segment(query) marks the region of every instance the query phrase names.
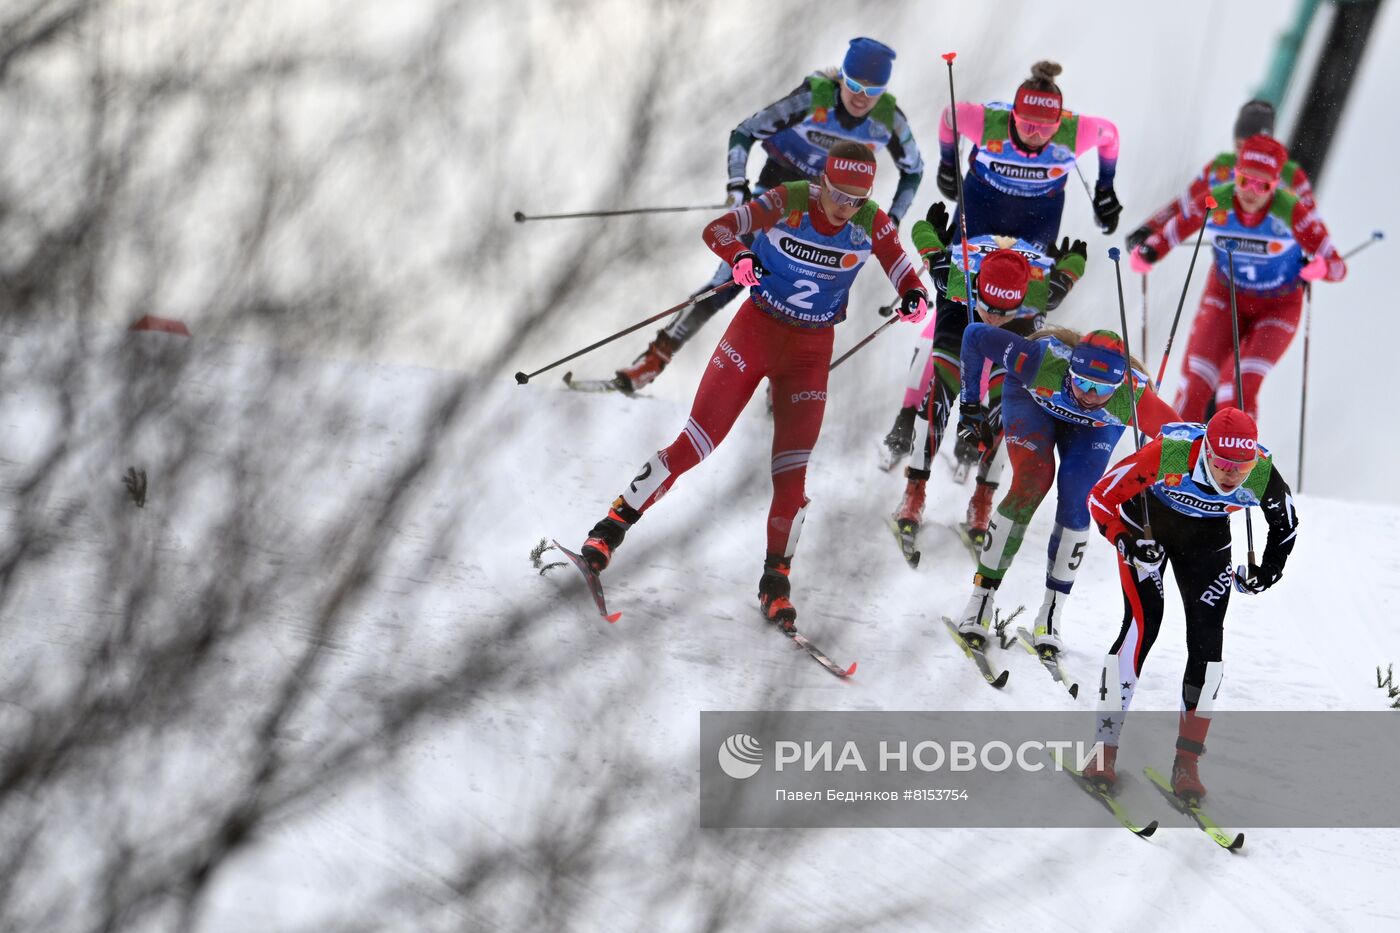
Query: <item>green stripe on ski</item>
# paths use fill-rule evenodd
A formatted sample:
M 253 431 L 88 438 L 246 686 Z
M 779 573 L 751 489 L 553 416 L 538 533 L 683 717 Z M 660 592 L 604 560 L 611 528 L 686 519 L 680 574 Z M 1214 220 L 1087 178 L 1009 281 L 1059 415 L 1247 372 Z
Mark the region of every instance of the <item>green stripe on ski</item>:
M 1154 834 L 1159 823 L 1154 819 L 1142 827 L 1138 827 L 1131 818 L 1126 809 L 1113 797 L 1100 791 L 1078 770 L 1064 760 L 1057 749 L 1052 749 L 1051 754 L 1060 768 L 1082 789 L 1091 796 L 1098 800 L 1112 813 L 1119 823 L 1141 838 L 1148 838 Z

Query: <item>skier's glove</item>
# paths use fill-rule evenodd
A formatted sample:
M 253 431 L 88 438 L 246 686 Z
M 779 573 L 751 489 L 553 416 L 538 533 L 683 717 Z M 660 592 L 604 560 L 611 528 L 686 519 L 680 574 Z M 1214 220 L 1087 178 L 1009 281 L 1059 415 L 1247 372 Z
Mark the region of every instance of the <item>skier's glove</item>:
M 971 463 L 979 459 L 982 445 L 991 446 L 993 436 L 987 412 L 980 404 L 963 402 L 960 407 L 959 419 L 956 432 L 957 438 L 954 451 L 955 459 L 962 463 Z
M 726 206 L 731 209 L 740 206 L 750 200 L 752 196 L 747 180 L 736 180 L 730 182 L 727 187 Z
M 936 177 L 937 188 L 944 197 L 953 200 L 957 200 L 957 170 L 955 164 L 945 161 L 940 161 Z
M 934 201 L 930 206 L 926 214 L 925 219 L 933 228 L 937 235 L 941 244 L 946 248 L 951 243 L 953 232 L 952 223 L 945 205 L 940 201 Z
M 928 310 L 928 294 L 922 289 L 910 289 L 903 294 L 898 310 L 898 314 L 901 320 L 910 323 L 920 323 L 926 318 Z
M 1057 263 L 1066 255 L 1076 254 L 1087 261 L 1088 253 L 1087 242 L 1077 239 L 1071 241 L 1069 237 L 1063 237 L 1059 245 L 1051 244 L 1047 252 L 1048 256 Z
M 1153 264 L 1161 257 L 1155 248 L 1149 244 L 1145 243 L 1135 248 L 1130 254 L 1130 267 L 1135 274 L 1145 275 L 1149 273 Z
M 1165 558 L 1164 548 L 1152 538 L 1135 538 L 1126 532 L 1119 535 L 1116 541 L 1117 549 L 1125 561 L 1129 561 L 1141 570 L 1156 571 Z
M 1130 253 L 1140 245 L 1144 243 L 1153 232 L 1149 225 L 1144 224 L 1127 235 L 1125 243 L 1128 252 Z
M 767 270 L 759 262 L 755 254 L 746 250 L 738 253 L 732 265 L 732 272 L 733 280 L 738 284 L 745 287 L 757 287 L 761 277 L 767 274 Z
M 929 259 L 928 266 L 929 276 L 940 295 L 946 295 L 951 264 L 951 258 L 948 252 L 944 250 L 939 252 Z
M 1325 277 L 1328 271 L 1328 265 L 1325 258 L 1319 256 L 1314 258 L 1302 267 L 1299 274 L 1301 278 L 1308 282 L 1312 282 Z
M 1262 565 L 1251 564 L 1247 567 L 1243 565 L 1237 567 L 1234 574 L 1235 588 L 1241 592 L 1256 595 L 1261 593 L 1277 582 L 1281 575 L 1281 570 L 1267 561 Z
M 1116 230 L 1119 216 L 1122 211 L 1122 207 L 1111 184 L 1097 186 L 1093 201 L 1093 210 L 1099 226 L 1105 234 L 1111 234 Z

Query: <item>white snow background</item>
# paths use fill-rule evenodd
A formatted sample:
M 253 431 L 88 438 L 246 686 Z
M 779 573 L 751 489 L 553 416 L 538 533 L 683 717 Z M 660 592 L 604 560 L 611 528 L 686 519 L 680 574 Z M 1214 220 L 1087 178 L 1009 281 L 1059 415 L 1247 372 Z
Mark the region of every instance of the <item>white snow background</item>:
M 538 576 L 527 555 L 542 535 L 576 544 L 646 457 L 675 436 L 728 311 L 710 324 L 642 398 L 568 393 L 558 374 L 608 375 L 643 346 L 648 329 L 519 387 L 510 379 L 684 298 L 714 267 L 698 235 L 707 214 L 514 225 L 509 214 L 721 200 L 728 130 L 866 33 L 899 49 L 892 85 L 930 163 L 911 218 L 935 197 L 936 121 L 948 89 L 940 52 L 956 49 L 960 98 L 1005 98 L 1039 57 L 1061 61 L 1067 106 L 1118 122 L 1121 235 L 1167 200 L 1228 140 L 1235 110 L 1262 78 L 1288 5 L 1180 3 L 1161 8 L 1095 3 L 661 5 L 522 2 L 464 6 L 461 31 L 435 37 L 459 71 L 403 109 L 401 162 L 374 164 L 355 149 L 362 101 L 313 82 L 279 97 L 289 162 L 331 137 L 345 147 L 324 169 L 337 183 L 264 276 L 292 282 L 326 230 L 340 237 L 341 260 L 305 272 L 385 282 L 372 341 L 340 332 L 334 306 L 290 307 L 274 322 L 217 315 L 197 254 L 221 249 L 220 196 L 187 199 L 191 250 L 147 309 L 188 322 L 194 338 L 123 334 L 141 270 L 125 268 L 89 306 L 6 320 L 0 371 L 0 486 L 3 781 L 4 919 L 11 929 L 297 930 L 1102 929 L 1175 929 L 1204 922 L 1241 929 L 1394 929 L 1396 830 L 1258 830 L 1233 858 L 1193 830 L 1163 830 L 1148 843 L 1119 830 L 698 830 L 698 711 L 709 709 L 1062 709 L 1076 706 L 1024 653 L 998 656 L 1013 674 L 1004 692 L 989 691 L 937 621 L 963 604 L 973 568 L 949 531 L 971 491 L 934 474 L 920 570 L 906 568 L 882 523 L 903 482 L 874 468 L 874 447 L 897 409 L 913 328 L 894 328 L 833 375 L 825 429 L 807 477 L 811 507 L 792 575 L 803 628 L 837 659 L 860 661 L 854 683 L 837 682 L 759 621 L 753 599 L 762 559 L 770 428 L 759 395 L 724 444 L 633 531 L 605 577 L 618 624 L 601 623 L 568 567 Z M 1260 598 L 1235 598 L 1227 625 L 1224 709 L 1381 709 L 1374 666 L 1400 659 L 1397 495 L 1388 481 L 1383 339 L 1390 243 L 1358 257 L 1346 282 L 1315 289 L 1307 492 L 1298 499 L 1301 533 L 1283 582 Z M 1376 160 L 1400 139 L 1385 103 L 1399 75 L 1400 15 L 1384 9 L 1320 187 L 1321 211 L 1343 248 L 1363 240 L 1396 206 Z M 222 55 L 251 58 L 275 36 L 308 36 L 357 60 L 410 71 L 429 5 L 252 5 L 232 23 Z M 1069 606 L 1067 665 L 1089 678 L 1117 631 L 1122 607 L 1109 546 L 1094 542 Z M 148 3 L 111 20 L 92 46 L 137 69 L 228 10 Z M 1063 230 L 1090 240 L 1088 274 L 1058 316 L 1075 328 L 1117 325 L 1113 275 L 1086 199 L 1071 185 Z M 1295 473 L 1301 337 L 1265 385 L 1261 431 L 1287 476 Z M 1169 591 L 1167 618 L 1137 693 L 1136 709 L 1175 709 L 1185 655 L 1179 599 Z M 44 140 L 69 118 L 60 110 L 5 108 L 17 129 L 5 186 L 20 193 L 45 181 Z M 1051 507 L 1045 503 L 1002 590 L 1002 605 L 1038 605 Z M 1153 276 L 1150 359 L 1156 361 L 1190 256 L 1181 248 Z M 873 270 L 859 281 L 837 351 L 874 328 L 889 285 Z M 628 163 L 641 125 L 628 118 L 649 88 L 661 95 L 643 164 Z M 119 478 L 134 463 L 151 475 L 146 508 L 126 503 Z M 60 57 L 23 78 L 60 88 L 72 63 Z M 1131 333 L 1137 332 L 1136 279 L 1127 276 Z M 894 172 L 882 156 L 880 189 L 892 192 Z

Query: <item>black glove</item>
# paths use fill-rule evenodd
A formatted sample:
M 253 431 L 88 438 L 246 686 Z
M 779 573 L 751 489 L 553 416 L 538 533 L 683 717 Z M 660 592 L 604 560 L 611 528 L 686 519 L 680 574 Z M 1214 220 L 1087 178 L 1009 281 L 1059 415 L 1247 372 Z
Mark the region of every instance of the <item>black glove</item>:
M 737 207 L 749 201 L 752 196 L 748 182 L 745 180 L 741 182 L 731 182 L 727 187 L 726 206 L 730 208 Z
M 1088 251 L 1086 242 L 1078 239 L 1071 241 L 1069 237 L 1063 237 L 1058 247 L 1052 243 L 1046 254 L 1057 263 L 1066 255 L 1076 254 L 1087 260 Z
M 1148 225 L 1144 224 L 1130 233 L 1125 239 L 1126 251 L 1130 253 L 1134 249 L 1145 242 L 1148 237 L 1152 234 L 1152 230 Z
M 982 445 L 990 446 L 993 438 L 985 409 L 980 404 L 963 402 L 960 407 L 959 419 L 956 431 L 957 437 L 954 450 L 955 459 L 962 463 L 971 463 L 979 459 Z
M 953 163 L 940 161 L 936 179 L 937 186 L 941 194 L 946 198 L 957 201 L 957 168 Z
M 1164 560 L 1165 554 L 1164 550 L 1158 542 L 1150 538 L 1134 538 L 1131 534 L 1124 533 L 1119 535 L 1116 544 L 1120 554 L 1127 560 L 1144 569 L 1153 569 Z
M 1262 565 L 1249 564 L 1247 568 L 1242 565 L 1235 570 L 1234 579 L 1236 589 L 1243 593 L 1256 595 L 1261 593 L 1277 582 L 1281 576 L 1282 570 L 1267 561 Z
M 1046 304 L 1046 311 L 1052 311 L 1056 310 L 1076 282 L 1074 278 L 1063 270 L 1053 270 L 1048 277 L 1048 294 Z
M 931 280 L 939 293 L 946 296 L 951 265 L 951 257 L 946 250 L 940 252 L 929 262 L 928 269 Z
M 940 201 L 934 201 L 930 206 L 926 214 L 925 219 L 934 229 L 938 236 L 940 242 L 946 247 L 951 242 L 953 233 L 952 223 L 945 205 Z
M 1093 211 L 1100 227 L 1105 234 L 1111 234 L 1116 230 L 1118 218 L 1122 211 L 1122 207 L 1111 184 L 1098 187 L 1093 200 Z
M 1138 254 L 1146 261 L 1150 264 L 1155 264 L 1160 258 L 1159 252 L 1147 242 L 1144 242 L 1137 247 Z
M 921 287 L 904 291 L 898 310 L 901 319 L 911 320 L 916 323 L 922 320 L 927 315 L 929 296 Z

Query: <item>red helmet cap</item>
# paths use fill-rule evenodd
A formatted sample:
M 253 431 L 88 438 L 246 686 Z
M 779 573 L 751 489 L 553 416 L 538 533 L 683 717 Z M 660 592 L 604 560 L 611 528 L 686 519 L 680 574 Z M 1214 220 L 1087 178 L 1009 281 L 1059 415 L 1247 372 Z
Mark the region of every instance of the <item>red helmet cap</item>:
M 1025 257 L 1016 251 L 1008 249 L 997 249 L 983 259 L 977 273 L 977 291 L 980 298 L 985 304 L 997 310 L 1009 311 L 1020 307 L 1025 299 L 1030 277 L 1030 266 Z
M 1227 407 L 1216 412 L 1207 425 L 1206 436 L 1213 456 L 1242 463 L 1247 463 L 1257 458 L 1257 427 L 1253 418 L 1239 408 Z
M 1013 108 L 1013 114 L 1025 120 L 1041 123 L 1056 123 L 1062 119 L 1062 95 L 1056 91 L 1034 90 L 1023 86 L 1017 90 Z
M 1257 134 L 1248 138 L 1240 145 L 1236 166 L 1236 171 L 1260 177 L 1272 182 L 1280 178 L 1284 164 L 1288 158 L 1288 153 L 1284 145 L 1272 137 L 1261 134 Z
M 874 161 L 864 161 L 856 159 L 829 156 L 825 162 L 824 171 L 827 177 L 833 184 L 855 188 L 868 195 L 874 188 L 876 166 Z

